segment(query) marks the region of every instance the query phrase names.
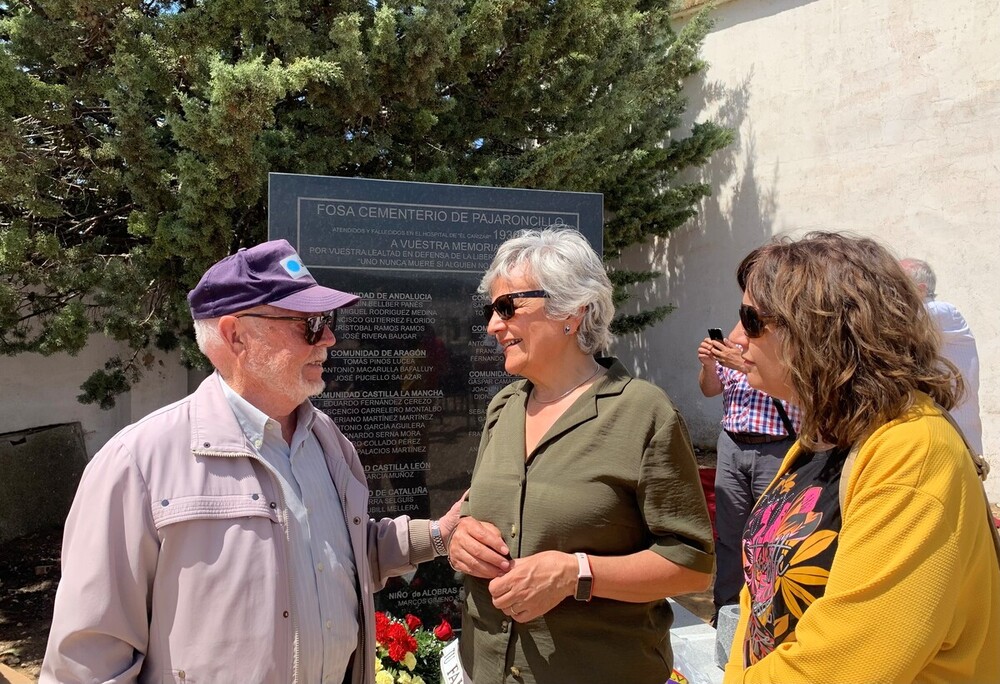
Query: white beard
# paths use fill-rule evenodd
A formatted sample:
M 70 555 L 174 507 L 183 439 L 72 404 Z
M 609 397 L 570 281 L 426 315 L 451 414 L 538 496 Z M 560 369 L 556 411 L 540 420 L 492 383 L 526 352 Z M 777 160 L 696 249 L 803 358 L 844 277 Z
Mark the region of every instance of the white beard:
M 289 381 L 285 369 L 277 365 L 280 357 L 266 356 L 262 358 L 252 356 L 247 358 L 247 371 L 260 385 L 268 387 L 270 391 L 281 395 L 296 405 L 300 404 L 311 396 L 315 396 L 323 392 L 326 387 L 325 381 L 321 378 L 314 381 L 306 379 L 300 375 L 293 380 Z

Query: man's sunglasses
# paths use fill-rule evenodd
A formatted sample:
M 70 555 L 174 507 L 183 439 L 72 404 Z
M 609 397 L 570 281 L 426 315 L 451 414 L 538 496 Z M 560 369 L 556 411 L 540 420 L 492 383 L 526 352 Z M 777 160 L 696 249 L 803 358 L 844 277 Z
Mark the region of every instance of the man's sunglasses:
M 491 319 L 494 311 L 498 314 L 501 319 L 505 321 L 510 320 L 514 315 L 518 307 L 514 304 L 514 298 L 544 298 L 548 297 L 548 293 L 543 290 L 534 290 L 530 291 L 509 293 L 498 296 L 491 304 L 484 305 L 483 310 L 484 317 L 488 323 Z
M 741 305 L 739 309 L 739 316 L 741 324 L 748 338 L 758 338 L 763 335 L 767 322 L 775 320 L 773 316 L 759 312 L 754 306 L 748 305 Z
M 320 340 L 323 334 L 324 328 L 329 327 L 330 331 L 335 334 L 337 318 L 337 309 L 327 313 L 314 316 L 304 317 L 274 315 L 247 313 L 234 315 L 236 318 L 247 317 L 261 318 L 275 320 L 300 321 L 305 322 L 305 339 L 307 344 L 314 345 Z

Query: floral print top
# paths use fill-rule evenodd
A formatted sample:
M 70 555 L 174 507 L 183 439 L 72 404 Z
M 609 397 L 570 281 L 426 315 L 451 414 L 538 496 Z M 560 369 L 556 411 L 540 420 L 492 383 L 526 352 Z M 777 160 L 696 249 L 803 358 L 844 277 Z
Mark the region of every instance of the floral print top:
M 743 647 L 745 666 L 752 666 L 785 641 L 794 641 L 797 623 L 811 603 L 824 594 L 841 526 L 839 483 L 847 449 L 835 449 L 826 451 L 800 454 L 793 465 L 765 491 L 750 514 L 743 535 L 743 567 L 750 598 L 751 611 Z

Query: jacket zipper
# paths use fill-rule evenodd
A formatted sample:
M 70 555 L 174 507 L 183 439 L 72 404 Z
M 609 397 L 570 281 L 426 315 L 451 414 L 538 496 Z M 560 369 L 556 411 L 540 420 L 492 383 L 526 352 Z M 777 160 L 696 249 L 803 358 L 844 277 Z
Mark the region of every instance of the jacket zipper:
M 351 676 L 353 681 L 367 682 L 366 675 L 368 665 L 365 647 L 367 626 L 364 605 L 364 596 L 365 590 L 362 584 L 362 575 L 357 559 L 355 559 L 355 566 L 357 577 L 358 587 L 360 594 L 358 597 L 360 613 L 359 645 L 356 652 L 360 654 L 360 658 L 354 660 L 361 660 L 361 678 Z M 340 493 L 342 506 L 342 512 L 349 538 L 350 538 L 350 526 L 351 522 L 348 518 L 346 503 L 346 496 L 347 482 Z M 367 539 L 367 535 L 362 535 L 361 539 Z
M 287 565 L 291 560 L 291 548 L 290 533 L 288 527 L 288 511 L 282 487 L 271 467 L 264 459 L 248 452 L 239 453 L 203 450 L 193 450 L 193 453 L 200 455 L 233 458 L 248 458 L 257 461 L 262 464 L 275 481 L 280 503 L 281 525 L 284 532 L 286 547 L 286 571 L 289 588 L 289 600 L 291 611 L 293 642 L 293 652 L 292 657 L 293 675 L 292 684 L 296 684 L 299 680 L 300 649 L 294 586 L 293 588 L 294 574 Z

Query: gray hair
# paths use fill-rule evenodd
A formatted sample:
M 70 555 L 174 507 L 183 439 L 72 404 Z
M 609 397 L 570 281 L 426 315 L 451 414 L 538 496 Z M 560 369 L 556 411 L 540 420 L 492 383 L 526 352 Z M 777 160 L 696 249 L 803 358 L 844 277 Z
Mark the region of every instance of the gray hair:
M 220 317 L 205 319 L 194 319 L 193 324 L 196 341 L 199 349 L 205 356 L 212 360 L 212 351 L 223 341 L 218 329 Z
M 922 260 L 910 258 L 902 259 L 900 264 L 904 270 L 917 285 L 923 285 L 926 289 L 926 297 L 932 299 L 936 296 L 936 275 L 928 263 Z
M 584 310 L 576 338 L 579 347 L 584 353 L 591 354 L 608 347 L 613 339 L 609 329 L 614 313 L 611 284 L 601 259 L 581 233 L 573 229 L 564 227 L 521 231 L 501 245 L 480 283 L 478 292 L 488 295 L 496 279 L 510 280 L 521 275 L 532 280 L 549 294 L 544 303 L 546 315 L 552 319 L 562 319 L 574 316 Z

